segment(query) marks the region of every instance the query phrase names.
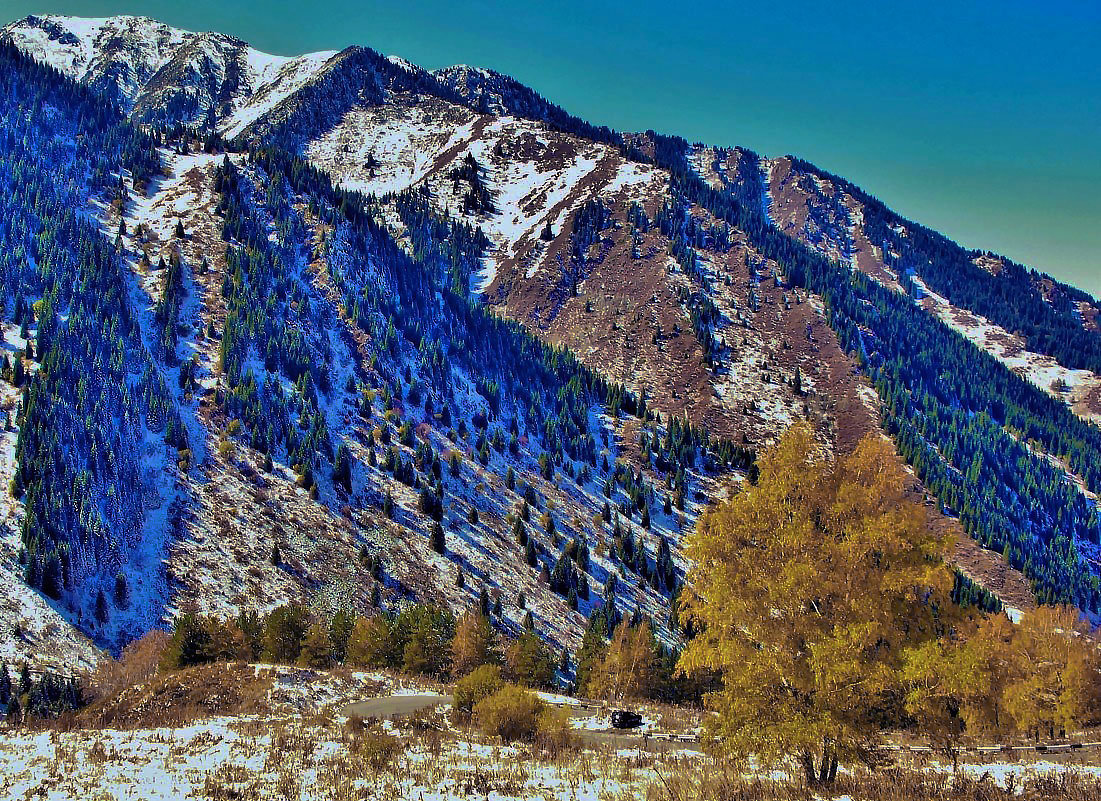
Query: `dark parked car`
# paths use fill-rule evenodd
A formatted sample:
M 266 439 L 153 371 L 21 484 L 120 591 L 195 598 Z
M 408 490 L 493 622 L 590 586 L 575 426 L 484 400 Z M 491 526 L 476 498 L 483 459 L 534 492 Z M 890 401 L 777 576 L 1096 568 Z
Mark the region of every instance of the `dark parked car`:
M 628 729 L 637 727 L 642 724 L 642 717 L 637 713 L 626 710 L 614 710 L 611 716 L 611 723 L 614 728 L 621 729 Z

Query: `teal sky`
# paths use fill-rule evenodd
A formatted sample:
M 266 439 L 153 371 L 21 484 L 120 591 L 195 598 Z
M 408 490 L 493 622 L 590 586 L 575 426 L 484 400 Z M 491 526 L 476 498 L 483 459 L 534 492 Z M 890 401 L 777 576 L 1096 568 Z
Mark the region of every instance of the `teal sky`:
M 998 251 L 1101 296 L 1101 4 L 1094 0 L 968 0 L 895 4 L 857 0 L 839 3 L 652 2 L 449 2 L 445 0 L 274 2 L 211 0 L 125 2 L 5 0 L 6 17 L 51 13 L 102 16 L 124 13 L 149 15 L 182 28 L 231 32 L 267 52 L 291 54 L 361 43 L 431 68 L 456 63 L 490 67 L 512 75 L 579 116 L 623 130 L 654 129 L 709 143 L 747 146 L 769 156 L 793 153 L 854 181 L 904 215 L 947 234 L 968 246 Z

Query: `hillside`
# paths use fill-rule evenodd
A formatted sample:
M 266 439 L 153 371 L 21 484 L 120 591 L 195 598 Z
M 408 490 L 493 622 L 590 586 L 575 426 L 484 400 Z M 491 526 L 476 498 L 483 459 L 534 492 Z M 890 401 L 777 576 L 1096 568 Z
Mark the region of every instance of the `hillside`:
M 184 32 L 144 18 L 29 17 L 4 27 L 0 95 L 1 272 L 7 365 L 0 392 L 10 417 L 0 469 L 14 490 L 5 507 L 2 568 L 15 590 L 0 616 L 17 635 L 0 640 L 0 656 L 94 661 L 95 646 L 116 648 L 189 607 L 220 613 L 302 600 L 328 611 L 434 598 L 461 609 L 490 594 L 498 628 L 517 634 L 529 610 L 541 637 L 572 652 L 594 610 L 652 617 L 669 647 L 679 638 L 668 614 L 685 570 L 680 541 L 709 502 L 725 496 L 751 473 L 754 454 L 797 420 L 811 421 L 824 451 L 847 451 L 863 434 L 882 429 L 914 472 L 913 490 L 959 538 L 958 566 L 1013 607 L 1064 599 L 1097 614 L 1101 473 L 1101 339 L 1095 299 L 993 254 L 968 251 L 893 212 L 856 187 L 798 159 L 699 145 L 655 133 L 619 133 L 579 119 L 503 74 L 462 65 L 432 72 L 363 47 L 289 58 L 264 55 L 231 36 Z

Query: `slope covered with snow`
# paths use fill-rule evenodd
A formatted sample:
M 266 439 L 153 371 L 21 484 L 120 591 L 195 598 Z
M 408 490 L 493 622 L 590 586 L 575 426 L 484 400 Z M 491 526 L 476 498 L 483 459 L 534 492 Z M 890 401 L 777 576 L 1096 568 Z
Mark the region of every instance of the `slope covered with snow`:
M 603 603 L 598 587 L 619 582 L 621 610 L 664 618 L 671 588 L 645 575 L 663 543 L 681 570 L 680 542 L 706 504 L 738 480 L 735 462 L 694 443 L 684 466 L 667 460 L 670 420 L 688 420 L 733 454 L 764 447 L 792 422 L 810 420 L 827 448 L 843 450 L 880 426 L 882 383 L 869 356 L 892 330 L 861 310 L 891 306 L 869 294 L 833 297 L 798 273 L 805 244 L 831 262 L 863 272 L 927 323 L 931 318 L 899 294 L 908 286 L 903 251 L 918 229 L 898 222 L 880 237 L 875 212 L 854 187 L 791 159 L 765 159 L 745 149 L 702 146 L 651 133 L 623 135 L 578 119 L 505 74 L 461 65 L 432 72 L 363 47 L 293 57 L 265 55 L 232 36 L 181 31 L 144 18 L 28 17 L 3 29 L 16 46 L 118 102 L 131 121 L 168 129 L 175 121 L 223 134 L 229 145 L 189 133 L 162 135 L 152 180 L 136 182 L 114 163 L 103 168 L 112 191 L 91 200 L 105 238 L 119 244 L 133 320 L 187 434 L 188 447 L 172 453 L 151 437 L 137 437 L 144 516 L 127 541 L 136 547 L 119 566 L 141 610 L 115 613 L 96 629 L 102 640 L 120 641 L 191 604 L 220 614 L 287 601 L 399 604 L 414 597 L 434 597 L 462 609 L 485 587 L 500 604 L 499 626 L 514 632 L 530 610 L 540 633 L 557 644 L 576 644 L 586 614 Z M 998 356 L 1056 397 L 1093 392 L 1093 384 L 1023 348 Z M 583 596 L 572 604 L 544 578 L 572 541 L 592 546 Z M 973 324 L 930 292 L 923 307 L 990 352 L 1009 334 L 985 319 Z M 620 382 L 660 418 L 628 413 L 599 393 Z M 511 534 L 526 498 L 537 511 L 527 523 L 534 551 Z M 557 371 L 565 353 L 578 355 L 577 382 Z M 974 261 L 987 277 L 1009 268 L 992 256 Z M 1089 301 L 1075 297 L 1084 328 L 1094 320 Z M 431 546 L 437 522 L 446 531 L 444 554 Z M 9 535 L 6 555 L 14 573 L 18 537 Z M 945 504 L 940 524 L 964 531 Z M 1052 307 L 1066 300 L 1059 287 L 1045 287 Z M 583 398 L 565 385 L 599 388 Z
M 155 124 L 215 124 L 232 136 L 302 86 L 335 54 L 335 50 L 293 57 L 277 56 L 260 52 L 235 37 L 217 33 L 183 31 L 145 17 L 122 16 L 94 19 L 50 15 L 31 16 L 5 26 L 0 34 L 38 60 L 58 68 L 64 74 L 107 94 L 138 121 Z

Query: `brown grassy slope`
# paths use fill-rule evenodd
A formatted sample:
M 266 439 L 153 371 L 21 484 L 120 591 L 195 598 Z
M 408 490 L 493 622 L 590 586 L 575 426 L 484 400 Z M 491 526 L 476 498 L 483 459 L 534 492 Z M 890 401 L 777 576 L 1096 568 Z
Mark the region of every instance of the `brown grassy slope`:
M 116 695 L 97 701 L 81 710 L 69 721 L 74 727 L 127 729 L 177 727 L 218 715 L 238 715 L 267 711 L 267 696 L 273 685 L 274 674 L 244 663 L 213 663 L 155 675 L 149 679 L 125 689 Z

